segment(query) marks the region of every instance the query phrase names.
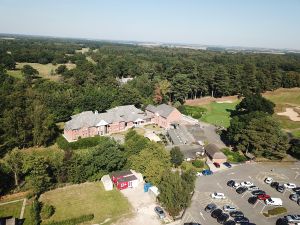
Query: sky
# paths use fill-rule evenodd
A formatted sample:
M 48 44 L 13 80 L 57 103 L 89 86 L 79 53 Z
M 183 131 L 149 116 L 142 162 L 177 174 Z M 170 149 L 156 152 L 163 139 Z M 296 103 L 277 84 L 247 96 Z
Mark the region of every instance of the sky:
M 300 49 L 300 0 L 105 0 L 0 0 L 0 33 L 24 34 L 63 37 L 86 38 L 90 39 L 115 40 L 193 44 L 221 46 L 234 46 L 255 47 Z

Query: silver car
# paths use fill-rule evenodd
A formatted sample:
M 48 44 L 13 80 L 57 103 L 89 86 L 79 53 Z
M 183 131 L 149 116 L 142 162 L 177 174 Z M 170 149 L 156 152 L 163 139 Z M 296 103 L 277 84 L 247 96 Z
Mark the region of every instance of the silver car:
M 225 205 L 224 204 L 223 209 L 225 212 L 230 212 L 237 211 L 235 207 L 233 206 L 227 205 Z
M 159 217 L 160 219 L 164 219 L 165 218 L 165 214 L 162 208 L 158 206 L 157 205 L 154 209 L 154 210 Z

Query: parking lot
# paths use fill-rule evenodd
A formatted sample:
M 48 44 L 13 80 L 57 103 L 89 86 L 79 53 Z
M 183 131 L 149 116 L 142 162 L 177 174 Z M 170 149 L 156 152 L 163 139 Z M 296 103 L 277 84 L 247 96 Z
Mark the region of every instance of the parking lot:
M 227 186 L 227 180 L 234 180 L 238 182 L 251 181 L 262 190 L 263 190 L 272 197 L 282 198 L 283 203 L 283 207 L 287 208 L 289 214 L 299 214 L 300 207 L 297 203 L 290 200 L 289 197 L 292 191 L 286 189 L 284 193 L 278 192 L 263 181 L 267 177 L 271 177 L 280 183 L 294 183 L 298 186 L 300 186 L 300 162 L 295 163 L 258 163 L 238 165 L 226 170 L 219 171 L 210 176 L 202 176 L 197 178 L 195 192 L 193 197 L 191 206 L 187 210 L 182 220 L 182 223 L 189 222 L 197 222 L 203 225 L 210 225 L 219 224 L 211 215 L 204 210 L 207 204 L 214 202 L 220 208 L 227 204 L 234 206 L 239 210 L 243 212 L 250 222 L 260 225 L 272 225 L 276 224 L 276 220 L 284 215 L 268 218 L 261 213 L 273 208 L 275 206 L 266 206 L 263 201 L 257 201 L 254 205 L 248 204 L 248 198 L 252 196 L 250 192 L 247 191 L 242 194 L 238 194 L 235 189 Z M 214 192 L 223 192 L 227 198 L 222 200 L 211 199 L 210 194 Z

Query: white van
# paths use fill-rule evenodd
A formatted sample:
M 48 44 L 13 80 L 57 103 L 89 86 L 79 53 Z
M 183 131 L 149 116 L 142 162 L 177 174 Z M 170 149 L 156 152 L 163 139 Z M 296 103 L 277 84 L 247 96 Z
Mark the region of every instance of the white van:
M 266 205 L 281 206 L 282 206 L 282 200 L 279 198 L 268 198 L 270 199 L 266 199 L 265 202 Z

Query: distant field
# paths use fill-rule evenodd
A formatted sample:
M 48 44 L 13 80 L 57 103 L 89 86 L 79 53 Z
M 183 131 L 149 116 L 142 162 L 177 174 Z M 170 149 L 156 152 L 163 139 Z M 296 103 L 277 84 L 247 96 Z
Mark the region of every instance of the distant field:
M 88 223 L 84 224 L 98 224 L 102 223 L 106 220 L 109 219 L 110 222 L 114 222 L 122 216 L 129 215 L 131 212 L 131 207 L 129 203 L 125 197 L 117 190 L 105 191 L 101 183 L 97 182 L 98 183 L 85 183 L 77 185 L 74 185 L 49 191 L 41 195 L 40 200 L 44 203 L 53 205 L 56 209 L 54 215 L 46 221 L 58 221 L 71 218 L 78 217 L 82 215 L 90 214 L 94 214 L 94 219 Z
M 82 53 L 83 54 L 89 51 L 91 49 L 89 48 L 83 48 L 79 50 L 75 50 L 76 53 Z
M 54 65 L 52 64 L 48 64 L 30 63 L 17 63 L 16 68 L 16 70 L 10 70 L 9 69 L 8 74 L 16 78 L 23 78 L 23 75 L 22 75 L 20 70 L 22 69 L 24 65 L 29 65 L 38 70 L 39 74 L 39 76 L 43 78 L 48 79 L 55 81 L 57 81 L 60 79 L 60 75 L 55 74 L 55 71 L 59 65 L 63 65 L 61 64 Z M 67 63 L 69 64 L 65 64 L 69 70 L 76 67 L 76 65 L 71 63 Z

